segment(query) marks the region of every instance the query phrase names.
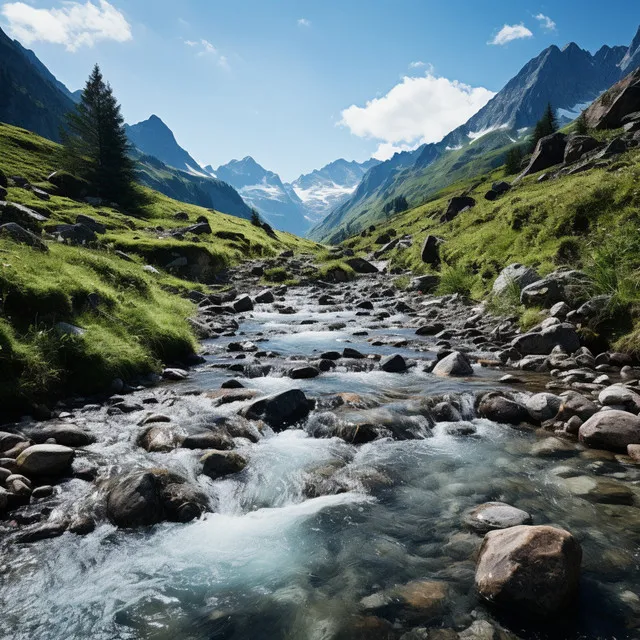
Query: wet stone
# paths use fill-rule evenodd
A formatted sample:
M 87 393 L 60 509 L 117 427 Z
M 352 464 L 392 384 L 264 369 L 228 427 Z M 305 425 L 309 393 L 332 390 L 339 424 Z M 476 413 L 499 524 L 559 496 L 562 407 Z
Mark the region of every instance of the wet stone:
M 530 514 L 522 510 L 502 502 L 490 502 L 478 506 L 467 512 L 463 518 L 464 523 L 478 533 L 485 533 L 492 530 L 503 529 L 519 525 L 532 524 L 532 518 Z

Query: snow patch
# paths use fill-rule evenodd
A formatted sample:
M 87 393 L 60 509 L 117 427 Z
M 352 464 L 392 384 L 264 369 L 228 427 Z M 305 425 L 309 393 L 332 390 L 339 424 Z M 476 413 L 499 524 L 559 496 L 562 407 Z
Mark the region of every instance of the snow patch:
M 510 124 L 501 124 L 503 125 L 492 126 L 476 132 L 468 132 L 468 138 L 472 140 L 472 142 L 477 140 L 486 135 L 495 131 L 508 129 Z
M 207 178 L 211 176 L 210 175 L 194 168 L 187 163 L 185 163 L 187 173 L 194 176 Z
M 556 114 L 558 118 L 564 118 L 569 120 L 573 120 L 579 117 L 583 110 L 587 108 L 591 104 L 589 101 L 584 103 L 579 103 L 568 109 L 560 108 L 556 110 Z
M 460 145 L 451 146 L 447 146 L 446 149 L 448 151 L 455 151 L 459 150 L 463 148 L 463 147 L 460 143 Z

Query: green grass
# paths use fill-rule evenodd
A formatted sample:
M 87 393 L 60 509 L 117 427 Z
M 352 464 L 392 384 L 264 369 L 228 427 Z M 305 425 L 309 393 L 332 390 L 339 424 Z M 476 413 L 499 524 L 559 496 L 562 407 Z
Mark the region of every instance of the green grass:
M 466 268 L 461 265 L 453 265 L 455 266 L 444 265 L 441 271 L 441 278 L 436 292 L 440 295 L 459 294 L 467 297 L 471 296 L 475 280 L 475 276 L 471 273 Z
M 539 183 L 536 175 L 527 177 L 498 200 L 491 202 L 483 199 L 492 182 L 502 178 L 502 167 L 476 177 L 471 188 L 468 181 L 452 185 L 436 199 L 377 225 L 374 236 L 392 228 L 400 235 L 413 235 L 413 247 L 403 250 L 393 250 L 389 255 L 391 267 L 410 270 L 416 274 L 428 273 L 432 269 L 422 262 L 420 254 L 423 238 L 430 233 L 445 239 L 440 249 L 445 280 L 442 291 L 471 290 L 472 298 L 486 298 L 500 270 L 513 262 L 529 265 L 544 275 L 560 267 L 581 268 L 591 275 L 595 283 L 591 294 L 605 293 L 613 296 L 613 307 L 618 319 L 609 328 L 599 328 L 613 338 L 632 329 L 619 320 L 622 309 L 634 324 L 640 322 L 640 298 L 640 260 L 640 151 L 632 150 L 622 156 L 611 166 Z M 476 201 L 476 206 L 450 222 L 442 224 L 439 219 L 452 193 L 461 193 L 465 188 Z M 376 249 L 373 236 L 356 235 L 344 241 L 343 245 L 359 253 L 367 253 Z M 507 314 L 521 315 L 522 311 L 513 303 Z
M 106 206 L 94 206 L 55 195 L 45 202 L 23 188 L 9 187 L 7 200 L 25 204 L 49 217 L 44 229 L 63 223 L 75 223 L 78 214 L 89 215 L 108 228 L 91 247 L 73 247 L 49 241 L 50 252 L 42 253 L 0 237 L 0 293 L 3 302 L 0 317 L 0 413 L 10 412 L 66 393 L 89 394 L 105 389 L 113 378 L 131 379 L 191 354 L 198 345 L 187 320 L 194 312 L 194 305 L 183 296 L 191 289 L 206 291 L 221 270 L 248 258 L 275 256 L 287 249 L 314 254 L 325 251 L 324 246 L 278 231 L 275 238 L 246 220 L 174 200 L 143 187 L 146 203 L 140 210 L 129 212 Z M 8 176 L 19 175 L 55 194 L 55 190 L 46 177 L 57 168 L 58 145 L 22 129 L 0 123 L 0 169 Z M 170 236 L 169 231 L 192 224 L 202 215 L 209 223 L 213 233 L 199 236 L 188 234 L 181 240 Z M 63 336 L 53 329 L 58 322 L 67 322 L 87 330 L 82 336 Z M 167 266 L 178 257 L 187 257 L 188 266 L 171 268 Z M 141 268 L 148 263 L 159 269 L 159 274 L 148 273 Z M 88 302 L 92 293 L 100 300 L 95 310 Z M 116 255 L 115 250 L 124 251 L 133 261 L 126 261 Z M 176 212 L 186 212 L 189 221 L 175 219 Z
M 338 271 L 345 281 L 351 281 L 355 279 L 356 275 L 355 271 L 346 262 L 339 260 L 330 260 L 319 267 L 316 275 L 316 279 L 325 280 L 330 279 L 335 276 Z

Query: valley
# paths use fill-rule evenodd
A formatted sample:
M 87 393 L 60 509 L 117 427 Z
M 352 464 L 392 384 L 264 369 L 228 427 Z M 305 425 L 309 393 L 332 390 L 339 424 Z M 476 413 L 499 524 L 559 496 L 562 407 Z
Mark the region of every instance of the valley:
M 436 143 L 424 143 L 384 160 L 336 160 L 287 182 L 248 154 L 215 167 L 185 149 L 159 115 L 126 125 L 111 87 L 96 64 L 83 92 L 70 92 L 29 49 L 0 33 L 0 179 L 0 636 L 17 640 L 121 639 L 484 640 L 634 640 L 640 630 L 640 29 L 629 46 L 603 46 L 591 54 L 575 44 L 547 46 L 471 118 Z M 182 42 L 219 71 L 231 75 L 230 61 L 206 40 Z M 312 41 L 311 20 L 297 17 L 297 25 Z M 522 38 L 534 37 L 524 25 L 512 25 Z

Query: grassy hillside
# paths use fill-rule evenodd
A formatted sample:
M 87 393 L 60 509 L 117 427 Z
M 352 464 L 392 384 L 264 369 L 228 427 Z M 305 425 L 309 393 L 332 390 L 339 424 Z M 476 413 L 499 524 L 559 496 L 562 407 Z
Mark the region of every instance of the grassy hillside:
M 246 258 L 274 256 L 284 250 L 317 251 L 316 244 L 278 231 L 274 237 L 245 220 L 169 199 L 158 193 L 144 188 L 147 204 L 134 215 L 105 206 L 96 206 L 54 195 L 48 200 L 40 200 L 32 191 L 9 185 L 7 200 L 24 204 L 48 217 L 44 230 L 62 223 L 75 223 L 78 214 L 87 214 L 108 228 L 91 246 L 69 246 L 49 240 L 46 254 L 0 237 L 0 292 L 3 300 L 0 315 L 0 411 L 4 412 L 68 391 L 85 394 L 104 389 L 114 377 L 126 379 L 157 369 L 161 363 L 177 361 L 191 353 L 197 344 L 186 320 L 195 310 L 184 294 L 193 289 L 206 290 L 221 269 Z M 0 169 L 8 176 L 24 176 L 34 185 L 55 193 L 55 189 L 45 178 L 56 169 L 57 145 L 22 129 L 0 124 Z M 182 239 L 168 236 L 170 231 L 193 224 L 202 216 L 209 222 L 213 233 L 196 236 L 186 233 Z M 67 335 L 54 327 L 62 321 L 85 329 L 83 335 Z M 166 267 L 177 258 L 186 258 L 187 266 Z M 188 217 L 188 222 L 174 218 L 177 211 Z M 148 264 L 159 270 L 158 274 L 142 269 Z M 119 256 L 116 251 L 126 252 L 131 261 Z
M 382 234 L 390 230 L 400 235 L 410 234 L 414 238 L 412 247 L 405 250 L 394 250 L 387 254 L 394 270 L 410 269 L 418 275 L 436 271 L 421 261 L 422 242 L 429 233 L 445 240 L 441 247 L 443 288 L 468 290 L 474 297 L 481 298 L 489 292 L 495 278 L 503 267 L 515 261 L 529 265 L 544 274 L 563 266 L 586 269 L 595 277 L 594 293 L 614 294 L 614 304 L 629 311 L 628 318 L 634 319 L 640 308 L 640 251 L 640 150 L 634 150 L 616 158 L 610 166 L 539 183 L 536 175 L 528 177 L 495 202 L 483 199 L 493 181 L 504 177 L 502 168 L 452 186 L 431 202 L 415 208 L 377 225 L 374 232 L 352 237 L 342 244 L 364 255 L 381 247 L 374 242 Z M 468 190 L 477 205 L 444 225 L 438 221 L 452 195 Z
M 311 232 L 310 237 L 327 242 L 339 242 L 347 236 L 358 233 L 370 225 L 385 221 L 384 205 L 398 196 L 404 196 L 412 207 L 419 206 L 432 199 L 439 193 L 453 185 L 459 191 L 463 184 L 470 187 L 476 177 L 503 165 L 505 153 L 516 141 L 522 142 L 524 133 L 518 138 L 518 132 L 499 130 L 467 143 L 462 148 L 446 150 L 430 164 L 421 167 L 413 166 L 393 174 L 377 188 L 360 197 L 355 196 L 338 210 L 334 212 Z

